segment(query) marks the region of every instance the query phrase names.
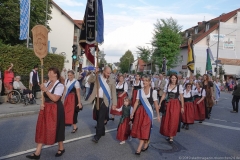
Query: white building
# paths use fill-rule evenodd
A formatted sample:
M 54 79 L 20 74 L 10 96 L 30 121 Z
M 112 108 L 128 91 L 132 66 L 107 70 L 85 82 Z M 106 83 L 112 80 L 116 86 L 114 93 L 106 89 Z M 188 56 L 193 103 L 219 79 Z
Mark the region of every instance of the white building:
M 188 36 L 191 35 L 193 39 L 194 45 L 193 49 L 195 56 L 195 75 L 197 70 L 201 70 L 201 74 L 205 74 L 206 66 L 206 54 L 207 56 L 206 50 L 209 46 L 212 52 L 213 56 L 216 61 L 217 57 L 218 32 L 219 24 L 219 20 L 220 18 L 219 42 L 218 59 L 222 62 L 220 62 L 224 69 L 227 76 L 240 75 L 240 17 L 240 9 L 238 9 L 233 11 L 226 14 L 222 14 L 221 16 L 213 19 L 209 21 L 199 22 L 198 25 L 188 29 L 184 32 L 185 34 L 185 39 L 187 43 Z M 185 77 L 188 72 L 187 66 L 188 50 L 186 43 L 181 46 L 181 50 L 180 55 L 181 59 L 179 63 L 178 67 L 172 69 L 182 72 Z M 215 76 L 214 69 L 217 65 L 213 65 L 213 74 Z M 212 65 L 216 62 L 212 61 Z
M 78 44 L 78 40 L 76 36 L 79 32 L 78 30 L 81 28 L 81 25 L 77 23 L 63 10 L 53 1 L 51 1 L 52 5 L 52 14 L 51 12 L 52 19 L 48 21 L 51 30 L 48 35 L 48 39 L 49 53 L 60 54 L 64 55 L 66 57 L 65 60 L 64 67 L 67 69 L 71 69 L 73 68 L 72 57 L 72 48 L 73 44 Z M 80 55 L 80 47 L 78 47 L 78 52 Z

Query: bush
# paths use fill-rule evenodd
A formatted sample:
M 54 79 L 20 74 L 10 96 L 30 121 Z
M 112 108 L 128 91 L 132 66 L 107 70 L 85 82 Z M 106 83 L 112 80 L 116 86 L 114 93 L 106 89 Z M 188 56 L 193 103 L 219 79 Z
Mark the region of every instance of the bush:
M 38 65 L 39 67 L 39 73 L 40 83 L 41 81 L 41 70 L 40 72 L 41 64 L 39 58 L 35 56 L 33 49 L 29 49 L 24 46 L 20 46 L 20 45 L 13 46 L 5 45 L 0 43 L 0 69 L 2 72 L 2 76 L 4 72 L 10 65 L 10 63 L 14 63 L 13 71 L 15 76 L 18 75 L 22 77 L 22 81 L 25 86 L 28 87 L 29 85 L 29 75 L 34 65 Z M 52 67 L 56 67 L 61 71 L 64 65 L 64 57 L 60 55 L 52 54 L 48 54 L 44 59 L 44 77 L 47 76 L 47 72 L 48 68 Z

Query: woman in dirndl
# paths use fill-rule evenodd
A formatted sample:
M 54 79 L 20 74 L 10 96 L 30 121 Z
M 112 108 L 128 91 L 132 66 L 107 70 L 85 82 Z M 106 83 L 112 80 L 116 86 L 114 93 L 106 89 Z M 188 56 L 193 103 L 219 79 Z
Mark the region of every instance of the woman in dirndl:
M 48 70 L 49 83 L 48 81 L 47 86 L 46 88 L 44 84 L 41 84 L 41 89 L 44 93 L 44 97 L 45 101 L 44 104 L 41 105 L 40 110 L 38 117 L 36 129 L 35 142 L 37 143 L 37 147 L 35 153 L 26 156 L 27 158 L 32 159 L 40 159 L 41 150 L 43 145 L 52 145 L 57 142 L 58 144 L 58 150 L 56 154 L 55 153 L 55 157 L 60 157 L 65 151 L 63 144 L 63 142 L 65 139 L 65 123 L 64 108 L 61 99 L 64 89 L 64 85 L 59 81 L 60 77 L 60 73 L 58 69 L 53 67 Z
M 143 88 L 143 81 L 140 80 L 140 76 L 138 74 L 135 76 L 135 80 L 133 82 L 132 93 L 132 97 L 131 102 L 132 100 L 132 107 L 135 103 L 137 94 L 139 89 Z
M 182 85 L 178 85 L 178 79 L 177 75 L 173 74 L 169 77 L 169 83 L 165 86 L 164 90 L 164 94 L 163 94 L 159 104 L 161 105 L 162 101 L 166 98 L 167 98 L 165 106 L 165 112 L 162 116 L 162 120 L 160 128 L 160 134 L 164 135 L 165 136 L 169 138 L 165 139 L 171 144 L 173 143 L 173 137 L 176 136 L 178 130 L 179 132 L 180 130 L 180 116 L 181 112 L 183 115 L 184 111 L 184 104 L 183 93 L 183 89 Z M 180 97 L 180 102 L 179 100 Z M 181 101 L 181 105 L 180 103 Z
M 73 127 L 73 129 L 71 133 L 75 133 L 78 129 L 77 125 L 76 125 L 78 121 L 77 119 L 79 110 L 82 109 L 80 94 L 80 85 L 78 81 L 74 78 L 74 71 L 71 70 L 67 72 L 68 75 L 68 79 L 65 80 L 65 92 L 64 90 L 65 96 L 64 102 L 65 118 L 65 124 L 68 125 L 72 125 Z
M 184 86 L 186 86 L 186 90 L 185 88 L 183 95 L 184 99 L 184 112 L 181 116 L 182 121 L 183 125 L 182 126 L 182 130 L 184 127 L 187 131 L 189 128 L 189 124 L 193 124 L 194 122 L 194 114 L 193 95 L 194 97 L 193 93 L 192 88 L 191 90 L 192 86 L 191 83 L 188 83 Z
M 153 103 L 157 111 L 159 109 L 157 95 L 157 91 L 152 89 L 151 86 L 151 78 L 147 76 L 143 76 L 143 83 L 144 87 L 140 90 L 138 90 L 138 91 L 135 102 L 133 111 L 130 117 L 132 120 L 134 116 L 134 119 L 131 134 L 132 138 L 137 138 L 140 140 L 139 143 L 137 150 L 135 153 L 136 155 L 140 155 L 140 153 L 145 151 L 149 148 L 150 131 L 152 127 L 153 115 L 153 111 L 152 107 Z M 160 122 L 160 117 L 159 112 L 156 112 L 158 121 Z
M 128 93 L 128 86 L 127 82 L 124 81 L 124 79 L 123 75 L 120 75 L 119 78 L 119 82 L 117 83 L 116 84 L 117 101 L 117 106 L 116 108 L 118 109 L 122 107 L 124 102 L 124 98 L 128 96 L 127 91 Z M 122 112 L 118 112 L 117 110 L 113 110 L 111 107 L 110 113 L 112 116 L 112 117 L 108 119 L 114 121 L 114 116 L 116 115 L 121 116 L 122 114 Z
M 196 88 L 197 89 L 193 90 L 194 100 L 194 109 L 195 107 L 194 119 L 200 123 L 205 120 L 205 103 L 204 101 L 206 94 L 205 90 L 202 88 L 201 87 L 201 82 L 197 82 L 196 84 Z

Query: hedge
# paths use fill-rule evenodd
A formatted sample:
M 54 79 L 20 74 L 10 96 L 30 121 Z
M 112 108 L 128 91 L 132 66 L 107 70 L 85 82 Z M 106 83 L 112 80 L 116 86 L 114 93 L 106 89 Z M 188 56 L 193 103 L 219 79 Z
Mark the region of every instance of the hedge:
M 35 56 L 33 49 L 29 49 L 24 46 L 19 45 L 13 46 L 5 45 L 0 43 L 0 69 L 2 73 L 2 77 L 3 76 L 3 72 L 10 66 L 10 63 L 13 63 L 13 71 L 15 76 L 19 75 L 20 76 L 21 76 L 22 81 L 27 88 L 29 84 L 29 75 L 34 66 L 37 65 L 39 66 L 39 76 L 41 76 L 40 68 L 41 64 L 39 58 Z M 63 69 L 64 63 L 64 57 L 60 55 L 54 54 L 48 54 L 44 59 L 44 77 L 47 76 L 47 72 L 48 68 L 53 67 L 57 67 L 60 71 Z

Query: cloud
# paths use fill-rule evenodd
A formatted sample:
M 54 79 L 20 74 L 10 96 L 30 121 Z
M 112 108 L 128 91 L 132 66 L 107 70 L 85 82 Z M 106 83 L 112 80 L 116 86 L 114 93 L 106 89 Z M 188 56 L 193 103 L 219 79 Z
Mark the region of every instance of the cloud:
M 80 12 L 80 11 L 66 10 L 65 11 L 66 13 L 70 15 L 72 19 L 77 20 L 82 20 L 84 16 L 84 13 Z
M 210 5 L 208 5 L 204 7 L 206 9 L 213 10 L 220 9 L 218 7 Z
M 73 7 L 80 6 L 84 6 L 84 4 L 80 2 L 79 2 L 76 0 L 54 0 L 57 4 L 61 5 L 65 5 Z

